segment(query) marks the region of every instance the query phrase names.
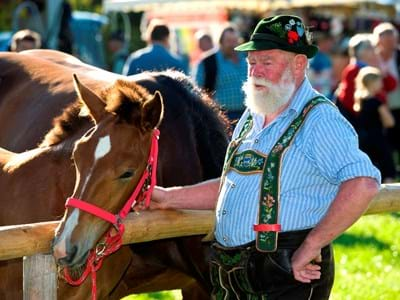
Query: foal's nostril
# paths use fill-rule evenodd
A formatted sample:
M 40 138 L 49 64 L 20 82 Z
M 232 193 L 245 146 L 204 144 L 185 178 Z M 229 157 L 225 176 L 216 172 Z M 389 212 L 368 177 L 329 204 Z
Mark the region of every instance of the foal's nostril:
M 78 246 L 73 246 L 68 249 L 65 256 L 58 259 L 58 263 L 61 265 L 71 265 L 73 262 L 76 256 L 78 248 L 76 247 Z

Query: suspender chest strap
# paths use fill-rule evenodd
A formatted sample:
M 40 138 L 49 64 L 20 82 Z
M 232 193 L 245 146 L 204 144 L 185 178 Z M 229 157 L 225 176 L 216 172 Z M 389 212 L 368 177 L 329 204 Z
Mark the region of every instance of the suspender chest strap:
M 278 223 L 279 213 L 280 179 L 281 163 L 284 154 L 293 141 L 297 133 L 303 124 L 309 111 L 316 105 L 323 103 L 332 103 L 324 97 L 318 96 L 309 101 L 298 116 L 294 120 L 280 137 L 268 155 L 263 154 L 255 151 L 249 150 L 244 151 L 239 154 L 236 153 L 242 141 L 251 130 L 253 123 L 250 113 L 244 125 L 237 140 L 230 142 L 225 160 L 223 176 L 222 180 L 224 180 L 227 170 L 232 169 L 240 173 L 262 173 L 258 220 L 259 224 L 255 224 L 253 228 L 256 232 L 256 246 L 259 251 L 266 252 L 271 252 L 276 251 L 277 247 L 278 232 L 282 229 Z

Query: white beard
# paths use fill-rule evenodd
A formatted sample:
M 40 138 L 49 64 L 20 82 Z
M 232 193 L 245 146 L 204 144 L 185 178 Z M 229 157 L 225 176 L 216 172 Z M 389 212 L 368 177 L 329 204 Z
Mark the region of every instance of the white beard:
M 247 81 L 244 83 L 242 88 L 246 95 L 245 104 L 250 110 L 252 112 L 260 114 L 264 116 L 274 113 L 281 107 L 289 102 L 295 90 L 295 82 L 290 70 L 288 68 L 283 74 L 278 84 L 275 84 L 262 78 L 253 77 L 249 77 Z M 265 86 L 268 90 L 257 90 L 255 87 L 256 84 Z

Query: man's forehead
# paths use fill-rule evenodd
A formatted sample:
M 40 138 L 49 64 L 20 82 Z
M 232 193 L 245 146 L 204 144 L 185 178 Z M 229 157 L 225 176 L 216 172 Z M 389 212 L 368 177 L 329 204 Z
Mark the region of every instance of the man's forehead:
M 287 55 L 287 52 L 279 49 L 273 49 L 269 50 L 265 50 L 249 51 L 248 54 L 248 58 L 272 58 L 281 57 Z

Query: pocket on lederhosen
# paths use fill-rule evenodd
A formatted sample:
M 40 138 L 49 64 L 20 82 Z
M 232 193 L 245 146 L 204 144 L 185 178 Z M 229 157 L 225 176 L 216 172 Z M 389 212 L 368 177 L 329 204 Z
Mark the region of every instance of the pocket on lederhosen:
M 250 293 L 254 293 L 252 286 L 248 279 L 248 261 L 254 249 L 250 247 L 226 248 L 216 243 L 211 246 L 210 271 L 210 276 L 213 287 L 214 287 L 213 294 L 216 299 L 241 299 L 246 298 L 246 294 Z
M 265 293 L 272 292 L 279 289 L 280 290 L 285 287 L 289 288 L 299 284 L 295 279 L 292 272 L 291 263 L 291 258 L 295 250 L 296 249 L 278 249 L 274 252 L 269 253 L 255 252 L 249 257 L 247 270 L 248 280 L 252 285 L 252 289 L 257 293 Z
M 244 295 L 249 294 L 259 295 L 270 294 L 274 294 L 276 291 L 297 286 L 301 283 L 294 278 L 291 267 L 291 257 L 296 249 L 279 249 L 275 252 L 265 253 L 257 251 L 254 246 L 245 248 L 240 250 L 236 248 L 232 249 L 223 247 L 218 244 L 212 244 L 212 256 L 210 260 L 210 271 L 211 279 L 216 297 L 216 299 L 243 299 Z

